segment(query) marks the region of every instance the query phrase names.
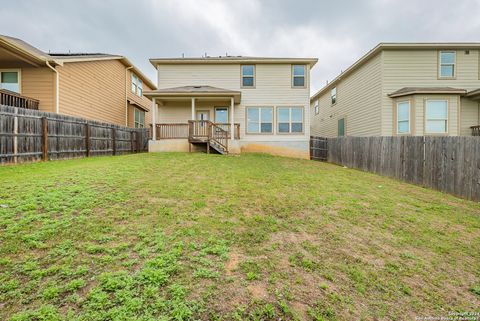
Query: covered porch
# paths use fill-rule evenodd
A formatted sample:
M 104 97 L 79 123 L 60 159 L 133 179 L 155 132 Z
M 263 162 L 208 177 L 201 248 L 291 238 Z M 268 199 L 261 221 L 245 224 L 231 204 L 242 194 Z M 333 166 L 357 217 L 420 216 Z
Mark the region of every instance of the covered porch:
M 240 123 L 235 121 L 236 104 L 240 104 L 241 92 L 207 86 L 185 86 L 146 92 L 144 94 L 152 99 L 152 140 L 151 145 L 153 151 L 181 151 L 204 150 L 208 151 L 212 150 L 222 154 L 239 152 L 238 141 L 240 137 Z

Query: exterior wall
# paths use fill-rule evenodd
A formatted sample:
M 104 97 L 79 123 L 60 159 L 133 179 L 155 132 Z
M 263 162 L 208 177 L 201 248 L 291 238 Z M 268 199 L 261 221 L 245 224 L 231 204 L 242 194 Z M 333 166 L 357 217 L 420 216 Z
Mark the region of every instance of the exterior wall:
M 393 116 L 392 99 L 387 95 L 403 87 L 450 87 L 471 90 L 480 88 L 479 71 L 479 50 L 470 50 L 468 55 L 462 50 L 456 50 L 456 68 L 457 70 L 455 79 L 438 79 L 438 50 L 383 50 L 383 69 L 382 74 L 383 78 L 382 101 L 382 119 L 381 134 L 388 136 L 393 134 L 392 122 Z M 423 122 L 417 119 L 417 135 L 423 135 Z M 450 124 L 458 123 L 457 115 L 458 109 L 452 108 L 453 115 Z M 451 135 L 458 134 L 458 128 L 452 128 Z M 423 112 L 422 115 L 418 114 L 417 117 L 423 117 Z M 463 128 L 460 133 L 466 133 Z M 420 95 L 416 99 L 422 99 Z M 461 120 L 464 124 L 467 120 Z M 417 105 L 421 103 L 417 101 Z
M 57 67 L 60 74 L 60 113 L 122 125 L 126 124 L 126 105 L 125 94 L 126 78 L 125 67 L 119 60 L 105 60 L 101 61 L 79 62 L 65 63 L 63 67 Z
M 319 110 L 319 114 L 316 114 L 314 109 L 315 101 L 312 102 L 310 110 L 312 124 L 311 129 L 312 135 L 326 137 L 336 137 L 338 120 L 345 117 L 345 134 L 349 136 L 373 136 L 380 135 L 381 115 L 380 107 L 381 101 L 381 54 L 378 54 L 369 61 L 362 67 L 355 71 L 347 77 L 336 84 L 337 100 L 333 106 L 331 103 L 331 88 L 318 97 Z
M 475 126 L 480 124 L 480 103 L 468 99 L 462 98 L 460 108 L 460 135 L 464 135 L 467 136 L 471 135 L 471 131 L 470 127 Z
M 180 65 L 158 65 L 158 85 L 159 89 L 183 86 L 204 85 L 239 91 L 242 93 L 240 104 L 236 104 L 234 110 L 234 123 L 240 123 L 240 132 L 241 142 L 257 142 L 257 151 L 271 152 L 271 147 L 266 142 L 289 142 L 286 146 L 295 145 L 296 141 L 300 147 L 309 140 L 310 131 L 309 84 L 309 65 L 306 69 L 306 88 L 292 88 L 292 64 L 256 64 L 255 77 L 255 88 L 241 88 L 241 81 L 240 72 L 241 64 L 204 64 Z M 304 107 L 304 132 L 300 134 L 276 134 L 276 108 L 281 106 Z M 274 107 L 274 134 L 267 134 L 255 135 L 246 133 L 246 107 Z M 164 106 L 159 106 L 158 122 L 184 122 L 191 118 L 190 101 L 186 102 L 188 108 L 179 109 L 168 103 Z M 199 101 L 196 110 L 203 108 Z M 210 105 L 212 118 L 214 105 Z M 229 106 L 229 103 L 217 106 Z
M 151 100 L 144 96 L 140 97 L 134 93 L 132 93 L 131 86 L 132 76 L 133 72 L 131 70 L 127 70 L 127 86 L 126 90 L 127 94 L 127 99 L 132 102 L 141 106 L 147 110 L 145 114 L 145 127 L 149 127 L 152 121 Z M 133 109 L 132 110 L 132 114 L 128 116 L 128 124 L 133 126 L 134 122 L 134 118 Z M 143 82 L 143 91 L 148 91 L 153 89 Z
M 25 67 L 21 69 L 21 94 L 38 100 L 40 101 L 39 106 L 39 110 L 49 112 L 55 112 L 55 73 L 47 67 Z

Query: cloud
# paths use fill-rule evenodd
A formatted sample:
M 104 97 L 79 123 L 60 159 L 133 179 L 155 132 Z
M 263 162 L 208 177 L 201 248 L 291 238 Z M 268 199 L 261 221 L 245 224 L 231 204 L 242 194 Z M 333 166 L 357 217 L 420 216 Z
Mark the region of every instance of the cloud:
M 201 56 L 205 53 L 211 55 L 244 55 L 269 56 L 318 57 L 319 61 L 312 73 L 312 90 L 317 90 L 360 57 L 379 42 L 408 41 L 480 41 L 480 0 L 426 0 L 422 1 L 406 0 L 325 1 L 261 0 L 224 1 L 220 0 L 147 0 L 125 1 L 104 0 L 64 1 L 56 0 L 2 1 L 0 8 L 0 33 L 22 38 L 43 50 L 75 52 L 82 51 L 115 53 L 126 55 L 152 79 L 156 78 L 155 71 L 147 59 L 153 57 Z

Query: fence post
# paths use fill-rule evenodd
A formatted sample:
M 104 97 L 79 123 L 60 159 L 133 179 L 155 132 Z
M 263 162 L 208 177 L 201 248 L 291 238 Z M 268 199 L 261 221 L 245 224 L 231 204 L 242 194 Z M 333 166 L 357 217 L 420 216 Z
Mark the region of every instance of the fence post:
M 132 131 L 134 130 L 130 131 L 130 139 L 131 149 L 131 153 L 134 153 L 134 141 L 133 134 L 134 136 L 134 131 Z
M 48 161 L 48 120 L 46 116 L 42 117 L 42 160 L 44 161 Z
M 115 155 L 116 155 L 116 131 L 114 127 L 112 127 L 112 154 Z
M 90 155 L 90 148 L 91 150 L 90 141 L 90 126 L 88 122 L 85 125 L 85 139 L 86 153 L 86 157 L 89 157 Z
M 18 112 L 18 108 L 15 108 L 14 125 L 13 132 L 14 130 L 13 143 L 14 162 L 15 163 L 17 163 L 18 159 L 17 155 L 18 153 L 18 115 L 17 117 Z

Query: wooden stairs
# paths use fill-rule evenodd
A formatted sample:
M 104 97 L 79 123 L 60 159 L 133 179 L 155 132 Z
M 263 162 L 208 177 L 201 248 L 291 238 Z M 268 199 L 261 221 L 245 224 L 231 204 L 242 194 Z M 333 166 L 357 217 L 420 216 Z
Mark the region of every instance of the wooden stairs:
M 189 120 L 189 131 L 188 140 L 190 144 L 190 153 L 191 151 L 191 145 L 205 145 L 207 153 L 210 153 L 211 150 L 220 154 L 224 155 L 228 155 L 228 141 L 229 133 L 224 129 L 210 121 L 202 121 L 204 120 L 197 121 Z

